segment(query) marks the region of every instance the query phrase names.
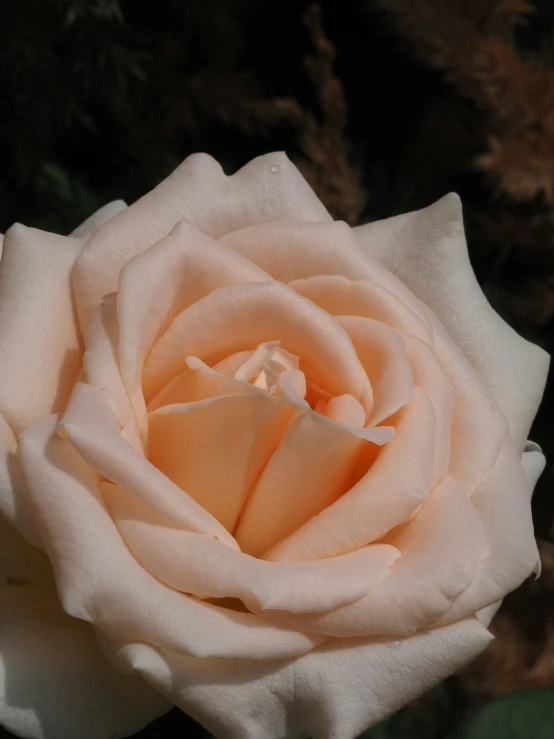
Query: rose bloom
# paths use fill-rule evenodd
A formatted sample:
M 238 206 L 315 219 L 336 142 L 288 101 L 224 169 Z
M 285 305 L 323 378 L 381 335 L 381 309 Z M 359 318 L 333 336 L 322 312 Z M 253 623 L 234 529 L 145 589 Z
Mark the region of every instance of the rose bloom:
M 176 704 L 221 739 L 351 739 L 475 657 L 492 640 L 487 628 L 494 605 L 539 567 L 530 511 L 531 491 L 545 463 L 539 448 L 525 441 L 545 384 L 548 356 L 520 337 L 493 311 L 478 286 L 468 260 L 459 201 L 453 194 L 424 210 L 354 229 L 333 221 L 294 166 L 281 153 L 259 157 L 229 178 L 209 155 L 192 155 L 165 181 L 131 207 L 110 203 L 67 238 L 15 224 L 5 235 L 0 280 L 0 723 L 19 736 L 48 739 L 104 739 L 127 736 Z

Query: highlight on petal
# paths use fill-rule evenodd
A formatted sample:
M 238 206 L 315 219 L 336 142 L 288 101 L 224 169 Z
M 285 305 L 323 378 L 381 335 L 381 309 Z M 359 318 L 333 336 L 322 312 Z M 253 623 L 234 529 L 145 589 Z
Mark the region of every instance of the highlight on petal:
M 169 652 L 173 651 L 201 658 L 224 658 L 258 660 L 288 659 L 307 652 L 325 639 L 265 623 L 253 615 L 211 605 L 168 588 L 147 572 L 130 553 L 109 513 L 98 485 L 98 475 L 82 458 L 68 440 L 55 433 L 59 418 L 54 416 L 37 423 L 21 435 L 20 452 L 28 496 L 38 528 L 48 546 L 48 554 L 53 566 L 63 608 L 70 615 L 89 622 L 111 639 L 128 644 L 131 633 L 134 640 Z M 148 509 L 143 514 L 149 518 Z
M 429 631 L 424 631 L 406 639 L 333 640 L 292 661 L 261 663 L 251 660 L 229 662 L 198 660 L 173 652 L 158 650 L 147 645 L 129 645 L 118 650 L 122 662 L 131 666 L 217 737 L 228 739 L 273 739 L 277 736 L 345 737 L 357 736 L 471 661 L 487 647 L 493 637 L 477 619 L 472 618 Z
M 175 224 L 185 218 L 208 235 L 216 238 L 253 224 L 274 221 L 302 220 L 331 221 L 330 216 L 296 168 L 283 153 L 278 152 L 255 158 L 229 178 L 218 163 L 207 154 L 195 154 L 189 157 L 165 180 L 149 193 L 105 224 L 94 233 L 80 255 L 74 273 L 74 282 L 81 326 L 85 326 L 93 310 L 100 304 L 102 297 L 116 289 L 120 270 L 134 256 L 144 251 L 169 233 Z
M 64 407 L 80 369 L 82 352 L 81 339 L 74 312 L 70 279 L 70 272 L 81 247 L 80 241 L 15 224 L 6 233 L 0 273 L 0 404 L 0 411 L 16 435 L 39 419 Z
M 29 739 L 52 737 L 59 739 L 75 739 L 76 733 L 84 739 L 118 739 L 137 731 L 171 707 L 171 702 L 152 688 L 138 674 L 123 674 L 112 667 L 104 656 L 89 625 L 64 613 L 58 598 L 52 571 L 46 556 L 29 545 L 0 518 L 0 678 L 0 725 L 19 736 Z
M 496 400 L 508 418 L 512 437 L 521 453 L 544 389 L 549 360 L 544 350 L 522 338 L 494 311 L 479 286 L 469 260 L 464 232 L 461 204 L 458 196 L 453 193 L 422 210 L 358 227 L 355 231 L 360 246 L 400 278 L 402 282 L 436 314 L 451 336 L 489 386 Z

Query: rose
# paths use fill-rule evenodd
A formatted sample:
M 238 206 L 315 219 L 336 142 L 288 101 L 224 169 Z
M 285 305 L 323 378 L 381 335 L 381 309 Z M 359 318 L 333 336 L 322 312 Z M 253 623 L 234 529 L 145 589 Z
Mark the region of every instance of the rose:
M 221 738 L 352 737 L 475 656 L 489 643 L 486 609 L 519 584 L 538 564 L 528 498 L 544 462 L 540 449 L 524 443 L 544 386 L 548 356 L 513 332 L 491 309 L 478 287 L 467 258 L 458 198 L 451 195 L 425 210 L 352 230 L 332 220 L 283 154 L 258 158 L 229 178 L 209 156 L 192 156 L 166 181 L 131 207 L 108 205 L 68 238 L 16 226 L 7 233 L 0 268 L 1 553 L 0 670 L 0 722 L 23 736 L 52 738 L 124 736 L 177 703 Z

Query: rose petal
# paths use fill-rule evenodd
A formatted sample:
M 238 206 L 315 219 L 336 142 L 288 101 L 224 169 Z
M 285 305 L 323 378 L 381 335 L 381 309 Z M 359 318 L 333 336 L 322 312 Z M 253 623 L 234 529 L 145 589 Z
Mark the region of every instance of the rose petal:
M 371 400 L 371 388 L 347 334 L 331 316 L 280 282 L 262 282 L 231 285 L 214 291 L 182 312 L 153 347 L 144 365 L 143 386 L 147 403 L 173 377 L 181 371 L 187 356 L 193 355 L 208 363 L 215 362 L 227 355 L 247 349 L 251 350 L 264 341 L 281 340 L 283 348 L 301 358 L 301 368 L 334 396 L 349 392 L 364 404 Z
M 479 610 L 500 599 L 520 585 L 523 580 L 530 575 L 540 561 L 534 536 L 531 509 L 529 504 L 530 490 L 522 465 L 510 440 L 506 439 L 493 469 L 488 477 L 476 490 L 471 499 L 481 519 L 490 554 L 483 563 L 475 580 L 454 602 L 452 606 L 440 620 L 441 623 L 447 623 Z
M 375 635 L 408 635 L 428 626 L 448 610 L 452 602 L 473 583 L 488 552 L 480 517 L 460 486 L 447 476 L 433 491 L 417 515 L 412 520 L 390 533 L 383 541 L 396 547 L 401 553 L 390 573 L 372 593 L 352 604 L 321 615 L 303 614 L 293 617 L 285 612 L 275 612 L 274 621 L 312 632 L 335 637 L 357 637 Z
M 153 343 L 179 313 L 217 288 L 236 283 L 262 281 L 270 278 L 251 263 L 207 236 L 187 222 L 181 220 L 163 240 L 134 258 L 122 268 L 117 295 L 120 335 L 118 356 L 123 379 L 130 394 L 137 413 L 144 415 L 144 401 L 139 383 L 144 361 Z
M 72 616 L 92 623 L 113 639 L 146 643 L 165 649 L 204 658 L 243 658 L 253 660 L 270 660 L 288 658 L 304 653 L 320 643 L 321 639 L 267 624 L 251 614 L 237 612 L 202 602 L 172 590 L 147 573 L 128 550 L 107 510 L 99 488 L 97 473 L 86 464 L 67 439 L 60 438 L 55 431 L 59 419 L 54 416 L 39 422 L 21 435 L 20 451 L 28 496 L 38 528 L 48 546 L 48 553 L 55 571 L 57 585 L 64 610 Z M 110 449 L 110 434 L 101 434 Z M 148 509 L 141 506 L 145 516 L 149 517 Z M 134 488 L 123 485 L 130 492 Z
M 525 447 L 522 457 L 522 464 L 531 492 L 533 491 L 540 476 L 544 470 L 546 465 L 546 460 L 539 445 L 533 442 L 528 441 Z
M 131 495 L 110 483 L 103 483 L 101 487 L 109 509 L 129 549 L 141 564 L 158 579 L 179 591 L 203 597 L 226 598 L 240 598 L 252 610 L 283 608 L 293 613 L 309 612 L 323 612 L 352 602 L 365 595 L 388 574 L 389 568 L 400 554 L 393 546 L 377 544 L 340 557 L 305 563 L 281 563 L 267 562 L 230 549 L 224 544 L 204 536 L 168 527 L 163 520 L 152 518 L 145 520 Z
M 189 495 L 204 509 L 210 513 L 229 531 L 233 532 L 247 496 L 267 461 L 277 446 L 293 410 L 281 401 L 262 391 L 255 393 L 229 395 L 163 407 L 149 414 L 149 458 L 152 464 Z
M 300 174 L 283 153 L 272 153 L 253 160 L 231 177 L 226 176 L 218 163 L 207 154 L 196 154 L 189 157 L 161 184 L 99 229 L 90 239 L 79 258 L 74 273 L 74 281 L 81 325 L 86 325 L 93 310 L 100 304 L 102 297 L 116 289 L 120 270 L 130 259 L 167 235 L 176 223 L 183 219 L 190 221 L 207 234 L 217 238 L 227 233 L 255 223 L 296 219 L 307 220 L 331 220 L 327 212 Z
M 519 336 L 493 309 L 479 287 L 468 257 L 460 200 L 453 192 L 426 209 L 363 226 L 355 230 L 360 245 L 396 275 L 427 305 L 435 312 L 452 337 L 488 384 L 494 396 L 509 420 L 511 434 L 521 452 L 543 392 L 550 358 L 542 349 Z
M 452 415 L 449 474 L 459 482 L 466 491 L 468 495 L 472 495 L 475 489 L 487 476 L 494 465 L 508 432 L 508 424 L 505 416 L 477 373 L 434 316 L 430 316 L 433 323 L 434 349 L 444 371 L 451 381 L 455 390 L 455 398 Z
M 17 441 L 11 429 L 0 414 L 0 521 L 3 519 L 16 529 L 29 543 L 38 548 L 42 548 L 40 537 L 28 509 L 24 504 L 22 490 L 23 486 L 17 453 Z
M 95 231 L 121 212 L 126 209 L 127 205 L 123 200 L 118 200 L 107 203 L 91 215 L 70 234 L 73 238 L 78 238 L 86 241 L 92 236 Z
M 121 429 L 126 428 L 130 431 L 131 427 L 136 428 L 132 438 L 137 438 L 137 443 L 135 447 L 140 453 L 144 454 L 142 443 L 138 434 L 137 419 L 126 388 L 122 380 L 119 363 L 119 328 L 117 312 L 117 301 L 115 293 L 105 297 L 103 303 L 93 314 L 86 329 L 86 349 L 83 360 L 84 380 L 88 384 L 93 386 L 103 391 L 105 399 L 110 408 L 117 417 Z
M 110 666 L 97 644 L 90 626 L 64 613 L 58 600 L 53 574 L 47 558 L 26 543 L 0 519 L 0 694 L 0 722 L 7 730 L 27 739 L 54 737 L 58 739 L 75 739 L 76 734 L 84 739 L 115 739 L 135 732 L 171 707 L 170 701 L 148 686 L 140 676 L 120 673 Z
M 349 335 L 361 363 L 369 378 L 374 394 L 374 400 L 368 425 L 376 425 L 384 421 L 413 399 L 414 385 L 411 365 L 405 342 L 400 334 L 382 323 L 367 318 L 356 316 L 338 316 L 337 319 Z
M 446 373 L 433 349 L 427 344 L 414 336 L 406 335 L 405 340 L 410 359 L 414 384 L 426 392 L 433 405 L 436 420 L 434 450 L 435 448 L 435 459 L 432 488 L 447 474 L 450 465 L 452 420 L 456 401 L 456 391 L 453 383 Z
M 273 561 L 286 561 L 309 560 L 333 556 L 359 548 L 385 535 L 389 530 L 405 521 L 422 502 L 426 500 L 431 489 L 434 458 L 435 416 L 433 406 L 425 393 L 416 388 L 413 402 L 404 411 L 396 426 L 395 436 L 381 451 L 367 473 L 349 490 L 328 507 L 295 531 L 289 538 L 276 545 L 265 557 Z M 406 465 L 405 459 L 410 459 L 410 465 Z
M 63 408 L 80 369 L 82 348 L 73 308 L 70 279 L 70 271 L 81 246 L 80 241 L 15 224 L 6 234 L 0 274 L 0 411 L 16 434 L 42 417 Z
M 260 556 L 307 521 L 337 500 L 345 491 L 352 474 L 352 468 L 363 447 L 370 443 L 362 437 L 354 434 L 352 430 L 312 411 L 299 412 L 291 421 L 278 447 L 272 456 L 255 485 L 240 517 L 235 533 L 235 537 L 242 550 L 254 556 Z
M 346 315 L 368 317 L 406 334 L 412 334 L 432 345 L 433 340 L 432 329 L 424 311 L 417 312 L 388 289 L 368 280 L 359 280 L 353 281 L 344 277 L 334 275 L 328 276 L 323 275 L 304 279 L 295 280 L 290 283 L 289 287 L 310 300 L 333 316 Z
M 212 516 L 181 490 L 139 453 L 122 437 L 115 417 L 111 412 L 102 391 L 84 383 L 77 383 L 65 413 L 60 422 L 60 433 L 67 435 L 84 460 L 107 479 L 131 491 L 143 504 L 146 509 L 152 509 L 175 525 L 185 529 L 216 537 L 236 547 L 234 540 L 226 530 Z
M 254 225 L 228 233 L 219 240 L 224 244 L 239 253 L 258 266 L 276 280 L 287 283 L 299 279 L 323 275 L 339 275 L 352 280 L 373 279 L 373 262 L 369 260 L 358 246 L 354 233 L 348 225 L 342 222 L 328 222 L 286 221 Z
M 280 739 L 285 736 L 297 739 L 308 736 L 329 739 L 357 736 L 369 726 L 377 723 L 472 660 L 487 647 L 493 637 L 479 621 L 473 618 L 430 631 L 421 632 L 407 639 L 334 640 L 293 661 L 261 665 L 253 661 L 233 662 L 198 660 L 147 645 L 122 645 L 118 652 L 122 661 L 129 664 L 220 739 Z

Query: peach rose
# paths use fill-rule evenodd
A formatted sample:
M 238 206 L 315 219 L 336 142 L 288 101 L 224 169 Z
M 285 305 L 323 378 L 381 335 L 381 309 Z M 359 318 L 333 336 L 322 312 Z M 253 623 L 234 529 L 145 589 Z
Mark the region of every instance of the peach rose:
M 254 160 L 231 178 L 208 155 L 191 156 L 163 183 L 128 209 L 118 203 L 105 207 L 68 238 L 16 225 L 6 234 L 0 270 L 0 598 L 0 722 L 21 736 L 48 739 L 103 739 L 126 736 L 175 704 L 224 739 L 350 739 L 476 656 L 489 642 L 490 608 L 539 566 L 530 513 L 530 493 L 545 462 L 538 448 L 525 442 L 544 387 L 548 358 L 542 350 L 522 339 L 495 314 L 479 289 L 468 261 L 458 197 L 450 195 L 425 210 L 354 229 L 332 219 L 285 155 L 272 154 Z

